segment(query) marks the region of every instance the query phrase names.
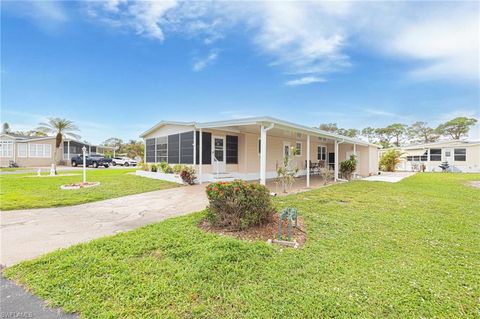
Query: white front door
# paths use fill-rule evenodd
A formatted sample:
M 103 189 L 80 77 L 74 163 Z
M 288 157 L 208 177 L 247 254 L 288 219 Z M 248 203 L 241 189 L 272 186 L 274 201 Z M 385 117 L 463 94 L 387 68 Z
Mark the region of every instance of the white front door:
M 212 136 L 212 140 L 213 138 L 212 145 L 213 143 L 212 157 L 212 161 L 214 173 L 222 173 L 226 172 L 226 167 L 225 152 L 226 148 L 225 137 Z
M 445 148 L 444 150 L 443 148 L 443 160 L 441 161 L 448 162 L 450 164 L 454 163 L 453 162 L 453 149 L 449 148 Z

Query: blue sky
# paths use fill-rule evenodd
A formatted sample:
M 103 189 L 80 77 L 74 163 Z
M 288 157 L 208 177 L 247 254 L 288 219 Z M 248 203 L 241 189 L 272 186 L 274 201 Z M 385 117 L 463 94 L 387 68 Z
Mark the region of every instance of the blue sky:
M 479 2 L 314 2 L 243 2 L 182 2 L 170 1 L 142 2 L 113 0 L 98 2 L 2 1 L 1 38 L 1 117 L 15 130 L 29 130 L 49 116 L 71 118 L 79 127 L 81 137 L 95 144 L 113 136 L 132 140 L 160 120 L 204 121 L 268 115 L 312 126 L 331 121 L 348 128 L 379 127 L 395 122 L 410 124 L 420 119 L 434 125 L 456 116 L 480 117 Z M 478 125 L 471 133 L 471 138 L 480 139 Z

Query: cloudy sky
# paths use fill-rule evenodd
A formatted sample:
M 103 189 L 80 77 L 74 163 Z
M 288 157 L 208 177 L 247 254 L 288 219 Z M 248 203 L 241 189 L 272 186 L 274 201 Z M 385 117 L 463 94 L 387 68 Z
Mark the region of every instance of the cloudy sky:
M 480 117 L 480 65 L 479 60 L 480 2 L 358 2 L 247 2 L 203 2 L 110 0 L 77 2 L 73 1 L 2 1 L 1 37 L 1 117 L 15 130 L 29 130 L 49 116 L 71 118 L 80 128 L 83 139 L 97 143 L 113 136 L 131 140 L 160 120 L 204 121 L 268 115 L 312 126 L 334 121 L 341 127 L 383 126 L 394 122 L 411 123 L 418 120 L 426 121 L 434 125 L 456 116 Z M 477 126 L 470 137 L 480 138 Z

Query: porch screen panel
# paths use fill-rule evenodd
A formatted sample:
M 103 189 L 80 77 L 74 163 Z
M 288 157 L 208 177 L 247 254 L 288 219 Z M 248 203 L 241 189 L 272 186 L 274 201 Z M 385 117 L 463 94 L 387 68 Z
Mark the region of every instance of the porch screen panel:
M 226 163 L 229 164 L 238 164 L 238 136 L 231 136 L 227 135 L 226 138 Z
M 146 156 L 146 162 L 149 163 L 155 163 L 155 138 L 149 138 L 151 139 L 146 139 L 146 148 L 145 152 Z
M 193 164 L 193 144 L 194 140 L 193 135 L 193 131 L 190 132 L 180 133 L 180 163 L 183 164 Z
M 166 136 L 162 136 L 164 137 L 160 137 L 156 138 L 156 148 L 157 156 L 156 161 L 159 162 L 167 162 L 168 160 L 168 137 Z
M 202 132 L 202 164 L 211 164 L 211 155 L 212 149 L 211 140 L 212 138 L 211 133 L 207 132 Z M 196 133 L 196 145 L 197 143 L 196 152 L 197 164 L 201 163 L 199 162 L 200 135 L 198 131 Z
M 173 135 L 169 135 L 168 138 L 168 163 L 171 164 L 178 164 L 180 159 L 180 143 L 179 145 L 180 139 L 180 135 L 179 134 L 175 134 Z

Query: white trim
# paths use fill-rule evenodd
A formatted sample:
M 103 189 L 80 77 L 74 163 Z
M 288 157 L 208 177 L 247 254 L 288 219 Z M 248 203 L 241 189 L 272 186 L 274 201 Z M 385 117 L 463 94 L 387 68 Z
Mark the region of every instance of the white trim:
M 0 157 L 5 158 L 13 158 L 14 153 L 13 150 L 14 141 L 12 140 L 1 140 L 0 142 L 1 146 L 0 153 Z M 5 145 L 7 145 L 10 147 L 5 148 Z
M 213 166 L 215 162 L 214 159 L 214 153 L 216 149 L 215 146 L 215 139 L 219 139 L 223 140 L 223 148 L 222 150 L 223 154 L 223 160 L 219 162 L 217 158 L 217 167 L 213 168 L 216 170 L 220 173 L 224 173 L 226 170 L 226 136 L 224 136 L 212 135 L 211 146 L 212 144 L 211 162 Z M 221 166 L 218 165 L 221 164 Z
M 316 144 L 317 148 L 316 146 L 316 152 L 315 156 L 318 162 L 319 161 L 323 160 L 324 159 L 318 158 L 318 148 L 321 147 L 325 148 L 325 154 L 324 152 L 325 157 L 324 161 L 327 162 L 328 162 L 328 150 L 327 145 L 321 144 Z M 322 153 L 323 155 L 323 152 Z

